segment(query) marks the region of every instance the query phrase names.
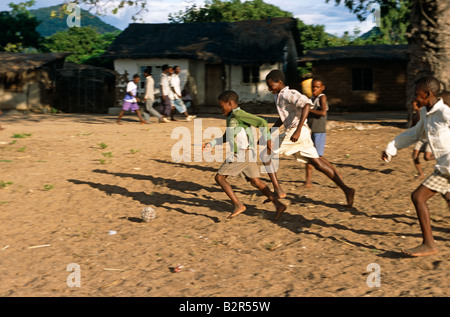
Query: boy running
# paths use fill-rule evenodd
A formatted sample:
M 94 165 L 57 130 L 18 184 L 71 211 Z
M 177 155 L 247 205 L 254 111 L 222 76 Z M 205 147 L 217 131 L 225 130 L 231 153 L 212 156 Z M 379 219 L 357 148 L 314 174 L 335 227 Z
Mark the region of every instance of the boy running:
M 258 188 L 276 207 L 276 211 L 275 222 L 279 219 L 287 207 L 278 200 L 277 196 L 272 193 L 265 183 L 260 180 L 260 173 L 256 158 L 255 146 L 251 130 L 252 125 L 257 128 L 261 127 L 266 128 L 267 150 L 270 155 L 271 147 L 270 133 L 267 129 L 267 123 L 264 119 L 248 113 L 238 107 L 238 95 L 233 91 L 229 90 L 222 93 L 218 98 L 219 105 L 222 111 L 223 115 L 227 116 L 227 132 L 221 137 L 203 145 L 203 151 L 209 151 L 218 144 L 229 142 L 234 155 L 226 159 L 215 176 L 215 180 L 231 200 L 234 206 L 233 213 L 226 218 L 230 220 L 246 210 L 246 207 L 239 201 L 227 180 L 227 176 L 244 176 L 253 186 Z
M 300 162 L 311 164 L 314 168 L 324 174 L 342 189 L 346 197 L 348 207 L 352 207 L 354 200 L 355 190 L 349 187 L 345 184 L 336 170 L 326 158 L 319 155 L 311 139 L 311 133 L 310 128 L 306 125 L 309 110 L 312 106 L 311 100 L 297 91 L 290 89 L 286 86 L 283 72 L 279 70 L 272 70 L 266 77 L 266 81 L 269 91 L 275 95 L 275 103 L 280 117 L 272 127 L 279 127 L 283 124 L 285 128 L 285 134 L 280 146 L 275 152 L 289 156 L 292 155 Z
M 405 254 L 412 256 L 425 256 L 439 253 L 433 238 L 430 220 L 430 213 L 426 202 L 437 193 L 441 194 L 450 206 L 450 107 L 445 104 L 442 98 L 437 97 L 440 90 L 440 83 L 435 77 L 425 77 L 416 81 L 415 90 L 416 101 L 421 108 L 419 122 L 414 126 L 401 133 L 392 141 L 388 144 L 386 149 L 382 154 L 382 159 L 389 162 L 391 157 L 396 156 L 398 150 L 408 147 L 420 140 L 426 138 L 437 163 L 433 174 L 423 181 L 421 185 L 412 193 L 411 198 L 416 210 L 422 233 L 423 240 L 422 244 L 412 249 L 402 250 Z

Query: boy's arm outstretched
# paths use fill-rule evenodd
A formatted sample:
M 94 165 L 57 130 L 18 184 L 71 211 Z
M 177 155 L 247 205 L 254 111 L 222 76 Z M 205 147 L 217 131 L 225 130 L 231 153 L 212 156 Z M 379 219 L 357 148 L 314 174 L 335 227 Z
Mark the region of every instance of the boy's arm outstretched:
M 217 137 L 219 138 L 214 139 L 211 141 L 203 144 L 202 149 L 204 151 L 209 151 L 214 147 L 217 145 L 222 145 L 220 144 L 226 143 L 227 139 L 226 134 L 226 132 L 225 132 L 222 137 Z
M 411 146 L 419 140 L 425 138 L 425 132 L 422 119 L 420 119 L 418 123 L 414 126 L 404 131 L 395 137 L 395 139 L 388 143 L 386 149 L 382 153 L 381 158 L 386 161 L 390 161 L 390 157 L 393 157 L 397 155 L 398 150 Z

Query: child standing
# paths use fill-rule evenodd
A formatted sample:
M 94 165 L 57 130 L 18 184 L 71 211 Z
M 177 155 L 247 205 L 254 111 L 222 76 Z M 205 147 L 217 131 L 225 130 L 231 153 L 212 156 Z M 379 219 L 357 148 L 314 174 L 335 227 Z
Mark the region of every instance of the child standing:
M 417 124 L 401 133 L 392 141 L 388 144 L 386 149 L 382 154 L 382 160 L 389 161 L 391 157 L 396 156 L 398 150 L 405 148 L 424 138 L 428 141 L 432 152 L 437 162 L 434 172 L 412 193 L 411 198 L 417 213 L 422 233 L 423 240 L 422 244 L 412 249 L 401 250 L 409 256 L 425 256 L 439 253 L 433 238 L 427 201 L 437 193 L 441 193 L 450 207 L 450 107 L 445 104 L 442 98 L 437 97 L 440 90 L 440 83 L 435 77 L 425 77 L 416 81 L 415 90 L 415 99 L 421 108 L 422 106 L 420 119 Z
M 353 206 L 355 190 L 346 185 L 336 170 L 329 161 L 319 155 L 311 139 L 310 130 L 306 123 L 309 110 L 312 105 L 311 100 L 297 91 L 289 89 L 284 82 L 285 81 L 283 72 L 279 70 L 272 70 L 266 77 L 266 81 L 269 91 L 275 95 L 275 103 L 280 117 L 272 127 L 279 127 L 283 124 L 286 130 L 283 140 L 279 148 L 275 152 L 289 156 L 293 155 L 298 161 L 311 164 L 316 169 L 324 174 L 343 190 L 349 207 Z
M 312 96 L 311 100 L 313 104 L 309 111 L 309 114 L 307 118 L 307 123 L 311 130 L 311 138 L 319 156 L 322 157 L 324 154 L 326 138 L 326 132 L 327 114 L 329 109 L 326 95 L 322 92 L 325 90 L 325 86 L 322 80 L 314 79 L 311 84 L 312 90 Z M 312 188 L 312 174 L 313 166 L 308 162 L 305 167 L 306 178 L 304 186 L 306 188 Z
M 233 156 L 226 159 L 215 176 L 215 180 L 231 200 L 234 206 L 233 213 L 226 218 L 230 220 L 246 210 L 246 207 L 239 201 L 227 180 L 227 176 L 244 176 L 251 184 L 259 189 L 276 207 L 276 212 L 275 221 L 278 220 L 287 207 L 278 200 L 277 196 L 272 193 L 265 183 L 260 180 L 260 176 L 259 167 L 257 163 L 251 127 L 262 127 L 267 129 L 267 122 L 263 119 L 252 114 L 247 113 L 238 106 L 238 95 L 233 91 L 229 90 L 222 93 L 218 98 L 219 105 L 223 115 L 227 116 L 227 132 L 221 137 L 203 145 L 203 151 L 209 151 L 218 144 L 224 143 L 228 141 L 233 152 Z M 267 142 L 268 152 L 270 155 L 271 149 L 270 133 L 268 131 L 266 136 Z
M 137 84 L 139 83 L 140 79 L 139 75 L 135 74 L 133 77 L 133 80 L 128 83 L 126 89 L 126 94 L 124 98 L 123 103 L 122 109 L 117 120 L 117 124 L 121 124 L 121 119 L 125 111 L 127 111 L 136 112 L 141 124 L 143 124 L 148 123 L 142 117 L 139 109 L 139 105 L 138 104 L 139 100 L 137 97 L 137 88 L 138 88 Z

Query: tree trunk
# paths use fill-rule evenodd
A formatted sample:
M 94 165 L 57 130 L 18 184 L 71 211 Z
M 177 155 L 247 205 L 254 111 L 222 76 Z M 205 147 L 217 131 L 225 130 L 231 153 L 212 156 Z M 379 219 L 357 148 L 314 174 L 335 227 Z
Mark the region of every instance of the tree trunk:
M 414 96 L 414 85 L 415 81 L 424 76 L 435 76 L 442 84 L 442 94 L 448 105 L 450 102 L 446 96 L 450 96 L 450 0 L 414 0 L 411 11 L 410 22 L 410 29 L 408 33 L 409 51 L 409 62 L 407 72 L 407 107 L 412 113 L 412 103 Z

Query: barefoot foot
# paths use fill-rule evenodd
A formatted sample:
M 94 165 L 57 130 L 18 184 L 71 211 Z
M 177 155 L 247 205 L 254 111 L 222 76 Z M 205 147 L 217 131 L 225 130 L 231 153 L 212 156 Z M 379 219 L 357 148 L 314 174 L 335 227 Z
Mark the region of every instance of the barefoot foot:
M 346 197 L 347 201 L 347 205 L 348 207 L 352 207 L 354 202 L 355 190 L 352 188 L 348 188 L 345 192 Z
M 304 185 L 301 186 L 304 188 L 312 188 L 313 187 L 312 183 L 306 183 L 305 181 Z
M 438 249 L 433 245 L 430 245 L 422 244 L 417 247 L 410 249 L 402 250 L 402 253 L 406 254 L 406 255 L 415 257 L 426 256 L 436 254 L 438 253 Z
M 235 208 L 233 212 L 230 216 L 227 217 L 228 220 L 231 220 L 232 219 L 246 210 L 246 207 L 243 205 L 236 207 Z
M 277 204 L 276 202 L 276 214 L 274 220 L 275 222 L 278 221 L 283 213 L 287 208 L 287 206 L 282 203 L 278 202 Z
M 281 191 L 274 191 L 274 195 L 277 199 L 281 199 L 286 198 L 287 194 L 285 192 Z M 267 199 L 263 201 L 264 204 L 272 201 L 272 199 L 271 198 L 267 198 Z

